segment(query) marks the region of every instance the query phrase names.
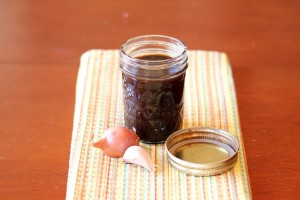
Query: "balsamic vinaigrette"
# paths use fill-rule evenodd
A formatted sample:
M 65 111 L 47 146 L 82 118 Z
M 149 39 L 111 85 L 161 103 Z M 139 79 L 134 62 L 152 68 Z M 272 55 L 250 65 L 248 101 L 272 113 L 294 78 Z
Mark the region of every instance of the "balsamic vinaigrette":
M 136 131 L 137 134 L 142 142 L 151 143 L 160 143 L 165 141 L 169 135 L 182 127 L 183 105 L 183 94 L 185 73 L 182 74 L 173 78 L 162 80 L 146 80 L 128 76 L 123 71 L 122 75 L 123 81 L 125 113 L 125 126 Z M 155 61 L 167 60 L 171 58 L 170 56 L 161 54 L 151 54 L 137 57 L 137 59 Z
M 174 132 L 182 128 L 183 108 L 183 95 L 185 75 L 188 65 L 188 58 L 187 49 L 183 42 L 175 38 L 162 35 L 144 35 L 131 38 L 124 43 L 120 49 L 120 67 L 122 72 L 124 107 L 124 121 L 126 127 L 136 132 L 141 142 L 148 143 L 163 143 Z
M 134 58 L 138 59 L 143 60 L 155 61 L 166 60 L 171 58 L 173 58 L 167 55 L 159 54 L 150 54 L 148 55 L 138 56 Z

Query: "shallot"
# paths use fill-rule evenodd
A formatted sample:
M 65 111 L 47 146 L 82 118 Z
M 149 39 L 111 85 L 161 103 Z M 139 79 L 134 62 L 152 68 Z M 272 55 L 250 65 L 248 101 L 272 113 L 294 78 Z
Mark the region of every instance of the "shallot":
M 134 132 L 123 126 L 115 126 L 117 127 L 110 128 L 105 131 L 100 140 L 92 144 L 94 145 L 92 146 L 102 149 L 103 153 L 107 155 L 113 157 L 122 157 L 127 149 L 131 146 L 135 146 L 139 145 L 139 139 L 137 135 Z

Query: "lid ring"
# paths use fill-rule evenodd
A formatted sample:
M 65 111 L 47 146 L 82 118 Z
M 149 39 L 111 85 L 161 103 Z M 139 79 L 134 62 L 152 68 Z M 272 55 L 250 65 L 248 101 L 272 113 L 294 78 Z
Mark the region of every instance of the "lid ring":
M 168 160 L 172 166 L 176 168 L 189 174 L 200 176 L 207 176 L 220 174 L 229 170 L 234 166 L 237 160 L 238 156 L 239 144 L 237 139 L 233 135 L 226 131 L 219 129 L 207 127 L 196 127 L 192 128 L 184 129 L 177 131 L 168 137 L 165 146 L 167 153 Z M 204 154 L 201 151 L 199 155 L 195 154 L 204 149 L 193 149 L 193 154 L 192 158 L 197 161 L 194 162 L 183 157 L 178 156 L 176 152 L 180 149 L 184 149 L 179 153 L 189 154 L 190 150 L 194 144 L 199 145 L 204 145 L 208 144 L 208 147 L 211 148 L 209 145 L 216 149 L 220 149 L 224 152 L 227 152 L 227 158 L 218 157 L 218 154 L 216 154 L 216 158 L 211 162 L 204 162 L 202 163 L 197 160 Z M 210 157 L 214 155 L 205 154 L 205 157 Z M 202 158 L 199 160 L 203 160 Z

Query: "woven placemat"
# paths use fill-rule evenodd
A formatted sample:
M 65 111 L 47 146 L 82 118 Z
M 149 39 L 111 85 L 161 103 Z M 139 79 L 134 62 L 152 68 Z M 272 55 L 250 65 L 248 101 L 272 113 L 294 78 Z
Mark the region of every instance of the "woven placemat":
M 189 67 L 186 74 L 183 128 L 189 127 L 202 126 L 214 127 L 226 130 L 238 138 L 240 144 L 239 157 L 236 165 L 232 170 L 220 175 L 208 177 L 199 177 L 186 174 L 175 169 L 168 163 L 163 144 L 155 145 L 140 144 L 148 152 L 157 167 L 156 174 L 148 172 L 145 168 L 135 165 L 123 163 L 122 158 L 112 158 L 103 154 L 101 150 L 91 146 L 92 133 L 97 141 L 106 128 L 124 124 L 121 70 L 119 68 L 119 50 L 91 50 L 82 55 L 78 76 L 76 91 L 76 100 L 69 169 L 66 199 L 190 199 L 251 199 L 251 194 L 242 137 L 240 129 L 237 106 L 231 68 L 226 54 L 213 51 L 189 51 Z

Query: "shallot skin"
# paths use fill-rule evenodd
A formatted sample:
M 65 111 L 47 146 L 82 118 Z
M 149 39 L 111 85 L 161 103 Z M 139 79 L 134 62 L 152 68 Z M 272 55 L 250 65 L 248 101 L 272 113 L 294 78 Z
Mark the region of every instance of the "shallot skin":
M 135 146 L 139 145 L 139 139 L 137 135 L 126 127 L 124 126 L 115 126 L 117 127 L 110 128 L 105 131 L 100 140 L 94 143 L 93 144 L 94 147 L 99 148 L 103 151 L 103 153 L 109 156 L 117 158 L 118 157 L 122 157 L 127 149 L 131 146 Z
M 123 158 L 123 162 L 128 163 L 136 164 L 146 168 L 147 169 L 151 172 L 155 172 L 156 170 L 156 169 L 148 153 L 142 147 L 138 146 L 130 146 L 125 152 Z

